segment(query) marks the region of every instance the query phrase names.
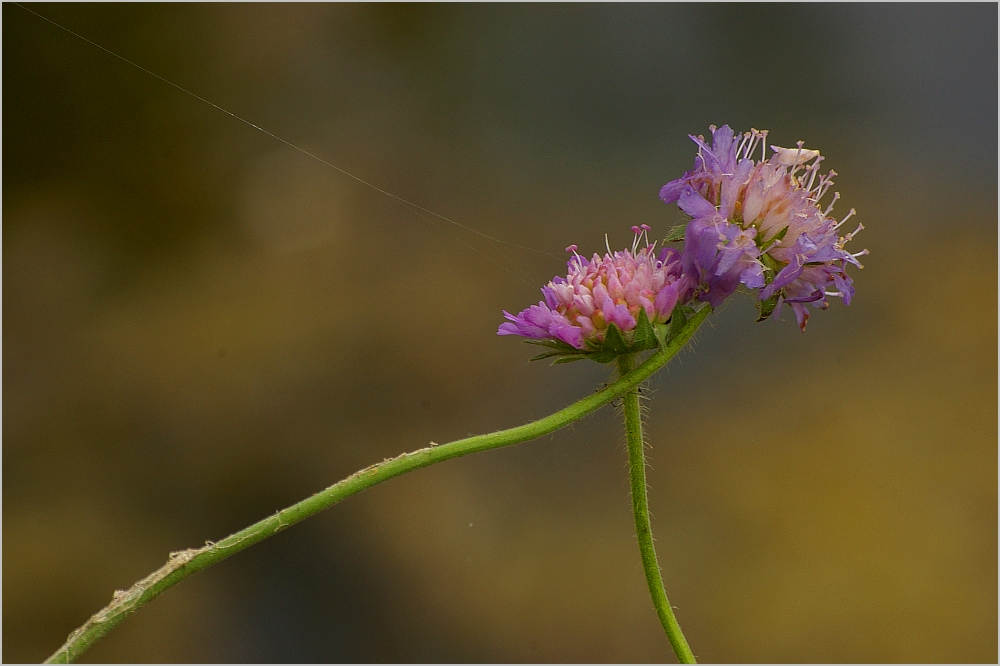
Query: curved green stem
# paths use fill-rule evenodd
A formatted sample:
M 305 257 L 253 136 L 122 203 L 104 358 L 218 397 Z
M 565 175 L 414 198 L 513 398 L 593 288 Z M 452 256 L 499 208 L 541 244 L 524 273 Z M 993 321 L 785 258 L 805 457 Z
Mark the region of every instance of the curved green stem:
M 629 459 L 632 503 L 636 529 L 642 562 L 653 603 L 664 629 L 680 663 L 697 663 L 685 638 L 666 595 L 655 551 L 649 518 L 645 466 L 644 438 L 640 410 L 638 386 L 627 390 L 622 398 Z M 619 374 L 627 378 L 633 370 L 633 360 L 630 354 L 618 357 Z
M 171 553 L 166 564 L 128 589 L 115 591 L 113 601 L 71 634 L 64 645 L 47 659 L 45 663 L 67 663 L 76 659 L 126 617 L 178 582 L 351 496 L 386 480 L 435 463 L 469 454 L 525 442 L 561 429 L 614 400 L 647 379 L 673 357 L 687 343 L 710 312 L 710 308 L 706 306 L 692 317 L 671 340 L 637 368 L 601 390 L 549 416 L 515 428 L 458 440 L 447 444 L 430 446 L 368 467 L 314 495 L 215 543 L 208 542 L 205 546 Z

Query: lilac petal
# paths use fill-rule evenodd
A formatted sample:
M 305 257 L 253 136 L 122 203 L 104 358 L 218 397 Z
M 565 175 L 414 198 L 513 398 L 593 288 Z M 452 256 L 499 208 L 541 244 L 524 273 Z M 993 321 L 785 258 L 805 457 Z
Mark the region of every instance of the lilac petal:
M 548 337 L 548 321 L 544 321 L 541 326 L 534 322 L 545 315 L 539 312 L 542 303 L 537 306 L 532 306 L 515 316 L 503 310 L 505 316 L 511 323 L 503 323 L 498 330 L 498 335 L 509 335 L 514 334 L 537 339 Z
M 783 287 L 795 280 L 802 272 L 804 263 L 803 261 L 803 255 L 797 254 L 793 256 L 791 262 L 777 273 L 772 284 L 776 289 Z
M 541 302 L 537 305 L 531 306 L 523 311 L 516 317 L 505 312 L 505 314 L 517 327 L 520 334 L 526 337 L 537 338 L 543 338 L 548 337 L 548 330 L 551 325 L 553 313 Z
M 849 305 L 854 294 L 853 281 L 846 273 L 838 273 L 833 274 L 833 279 L 837 289 L 841 292 L 844 304 Z
M 715 277 L 709 280 L 709 292 L 700 296 L 701 300 L 707 301 L 714 307 L 718 307 L 727 298 L 734 293 L 739 285 L 740 271 L 730 271 L 721 275 Z
M 717 254 L 718 232 L 715 227 L 703 219 L 694 219 L 688 225 L 685 232 L 683 263 L 683 272 L 699 282 L 706 276 Z
M 825 243 L 819 246 L 814 246 L 815 249 L 807 256 L 809 262 L 829 262 L 843 259 L 845 252 L 841 250 L 837 250 L 833 243 Z
M 679 283 L 673 282 L 663 287 L 657 294 L 655 298 L 654 305 L 655 312 L 664 317 L 669 317 L 677 303 L 679 295 Z
M 715 207 L 710 203 L 690 185 L 686 185 L 679 196 L 677 205 L 686 213 L 690 215 L 694 218 L 701 218 L 713 216 L 717 214 Z
M 623 331 L 633 330 L 636 326 L 636 321 L 629 311 L 627 306 L 623 304 L 613 306 L 610 310 L 605 309 L 605 316 L 608 322 L 616 324 L 617 327 Z
M 734 131 L 727 124 L 713 131 L 713 150 L 716 155 L 720 157 L 730 151 L 733 146 Z
M 519 335 L 521 334 L 516 325 L 509 322 L 505 322 L 500 325 L 498 329 L 498 335 Z
M 795 314 L 799 328 L 804 333 L 809 316 L 807 308 L 803 304 L 796 302 L 791 302 L 791 306 Z
M 730 271 L 737 262 L 745 256 L 745 249 L 740 247 L 733 247 L 727 246 L 720 249 L 717 264 L 714 271 L 715 275 L 721 275 Z
M 750 265 L 743 270 L 740 275 L 740 281 L 749 288 L 754 289 L 758 289 L 765 286 L 762 264 L 754 260 Z
M 568 322 L 567 323 L 554 325 L 550 330 L 550 334 L 568 344 L 578 349 L 584 349 L 583 334 L 582 329 L 574 326 Z
M 757 231 L 753 228 L 745 230 L 734 224 L 727 224 L 722 229 L 722 234 L 726 239 L 726 245 L 720 248 L 720 252 L 716 274 L 727 272 L 738 262 L 740 271 L 747 267 L 748 262 L 756 260 L 759 255 L 759 251 L 753 239 Z
M 547 329 L 551 322 L 551 312 L 543 302 L 540 302 L 536 305 L 531 306 L 519 314 L 519 318 L 529 325 L 535 326 Z
M 732 174 L 736 166 L 736 155 L 737 143 L 734 139 L 734 131 L 727 125 L 724 126 L 713 132 L 713 152 L 719 161 L 720 168 L 723 174 Z
M 692 276 L 683 274 L 678 282 L 678 301 L 684 303 L 690 300 L 694 297 L 695 290 L 698 286 L 698 281 Z
M 554 310 L 558 306 L 558 301 L 555 293 L 550 287 L 546 286 L 541 289 L 546 304 L 549 308 Z
M 816 302 L 825 299 L 825 295 L 823 289 L 816 289 L 816 290 L 804 296 L 794 297 L 786 297 L 786 302 L 793 304 L 800 304 Z
M 659 262 L 665 269 L 672 263 L 681 259 L 681 253 L 677 250 L 673 248 L 662 248 L 658 257 Z
M 688 134 L 689 138 L 699 146 L 702 150 L 699 156 L 704 155 L 710 155 L 713 159 L 714 157 L 716 162 L 718 161 L 713 151 L 713 147 L 710 147 L 701 137 Z M 697 163 L 697 157 L 696 159 L 696 165 Z
M 684 187 L 688 184 L 686 178 L 682 178 L 670 182 L 664 185 L 659 192 L 659 196 L 663 202 L 669 204 L 677 201 Z

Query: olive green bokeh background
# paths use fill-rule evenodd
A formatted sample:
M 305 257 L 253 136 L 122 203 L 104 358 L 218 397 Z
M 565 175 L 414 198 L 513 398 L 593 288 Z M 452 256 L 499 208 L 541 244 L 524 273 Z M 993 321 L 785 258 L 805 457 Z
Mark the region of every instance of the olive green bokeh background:
M 660 186 L 690 167 L 696 147 L 686 137 L 714 124 L 770 129 L 774 143 L 820 148 L 839 175 L 840 215 L 855 206 L 866 229 L 853 244 L 871 249 L 850 308 L 836 301 L 800 334 L 789 311 L 780 322 L 755 323 L 752 301 L 739 293 L 711 319 L 692 347 L 648 388 L 651 506 L 668 592 L 697 656 L 716 662 L 997 661 L 997 242 L 997 5 L 31 5 L 40 13 L 387 190 L 488 235 L 543 252 L 497 244 L 439 220 L 427 219 L 6 2 L 3 12 L 3 656 L 6 661 L 42 660 L 93 612 L 176 550 L 224 536 L 373 462 L 424 445 L 520 424 L 570 403 L 607 379 L 603 366 L 527 364 L 532 350 L 495 334 L 501 309 L 518 310 L 539 299 L 537 288 L 561 270 L 570 242 L 587 253 L 630 240 L 629 225 L 647 223 L 663 233 L 679 215 L 655 197 Z M 611 408 L 547 439 L 428 468 L 365 493 L 178 586 L 125 622 L 86 656 L 95 661 L 667 661 L 674 659 L 648 599 L 632 529 L 621 427 Z

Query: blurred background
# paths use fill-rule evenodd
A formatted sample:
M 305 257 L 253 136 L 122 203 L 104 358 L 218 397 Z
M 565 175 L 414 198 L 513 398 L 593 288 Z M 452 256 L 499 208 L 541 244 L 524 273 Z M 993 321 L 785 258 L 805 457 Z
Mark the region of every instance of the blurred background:
M 6 661 L 41 661 L 119 589 L 161 566 L 169 552 L 219 539 L 386 456 L 539 418 L 591 392 L 609 378 L 604 365 L 527 363 L 534 350 L 495 333 L 503 315 L 537 302 L 539 287 L 564 269 L 566 244 L 588 253 L 631 241 L 629 225 L 647 223 L 661 236 L 680 215 L 657 199 L 658 188 L 692 166 L 695 149 L 687 134 L 708 134 L 708 124 L 770 129 L 772 143 L 820 149 L 838 174 L 839 216 L 854 206 L 866 228 L 853 245 L 870 249 L 853 304 L 815 313 L 804 336 L 791 315 L 757 325 L 752 299 L 736 294 L 649 388 L 650 499 L 667 590 L 697 656 L 713 662 L 997 662 L 997 8 L 996 4 L 730 5 L 29 5 L 41 14 L 382 188 L 471 228 L 475 233 L 409 209 L 7 2 L 3 10 L 3 656 Z M 443 463 L 376 487 L 179 585 L 122 624 L 86 655 L 86 660 L 149 662 L 641 662 L 674 660 L 649 600 L 633 532 L 622 427 L 608 408 L 544 440 Z

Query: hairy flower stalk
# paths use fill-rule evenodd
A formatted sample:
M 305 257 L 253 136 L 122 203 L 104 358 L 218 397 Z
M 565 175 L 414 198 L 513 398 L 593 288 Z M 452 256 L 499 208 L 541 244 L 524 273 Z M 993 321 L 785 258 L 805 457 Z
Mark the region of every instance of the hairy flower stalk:
M 680 663 L 696 663 L 695 657 L 682 631 L 667 597 L 655 551 L 648 506 L 645 469 L 645 443 L 639 401 L 639 391 L 637 386 L 622 397 L 622 410 L 624 417 L 630 474 L 630 486 L 634 520 L 641 559 L 651 598 L 660 621 Z M 633 369 L 633 355 L 622 355 L 617 358 L 620 376 L 627 376 Z
M 602 257 L 596 254 L 588 262 L 580 256 L 574 244 L 566 249 L 574 255 L 568 262 L 568 276 L 555 278 L 542 288 L 544 300 L 514 316 L 504 310 L 507 321 L 499 326 L 498 335 L 518 335 L 553 350 L 535 358 L 557 357 L 556 363 L 588 357 L 601 362 L 616 360 L 620 377 L 632 373 L 636 352 L 659 346 L 664 349 L 685 324 L 687 313 L 695 314 L 688 304 L 695 293 L 696 282 L 684 274 L 682 254 L 672 248 L 657 250 L 648 240 L 649 227 L 644 225 L 631 228 L 635 235 L 631 248 L 616 252 L 610 250 Z M 669 641 L 681 663 L 695 663 L 695 659 L 668 601 L 656 556 L 650 522 L 646 489 L 644 445 L 638 391 L 637 386 L 623 395 L 622 404 L 628 448 L 633 514 L 642 564 L 653 604 Z
M 686 277 L 696 282 L 697 298 L 717 306 L 742 284 L 757 291 L 760 321 L 770 316 L 778 317 L 784 302 L 791 306 L 803 332 L 809 316 L 806 303 L 825 310 L 828 296 L 840 297 L 848 305 L 855 290 L 846 269 L 849 263 L 861 268 L 858 258 L 869 251 L 848 252 L 844 245 L 865 227 L 859 224 L 855 230 L 840 237 L 839 230 L 856 213 L 853 209 L 840 221 L 828 216 L 840 194 L 834 194 L 824 209 L 820 203 L 832 185 L 835 172 L 818 173 L 823 158 L 818 151 L 805 149 L 802 141 L 794 148 L 769 147 L 774 153 L 768 157 L 767 132 L 752 130 L 736 137 L 727 124 L 720 128 L 710 127 L 714 138 L 710 147 L 702 136 L 690 137 L 699 147 L 694 169 L 661 188 L 660 197 L 665 203 L 675 203 L 692 218 L 684 234 L 683 270 Z M 761 160 L 753 158 L 759 147 Z

